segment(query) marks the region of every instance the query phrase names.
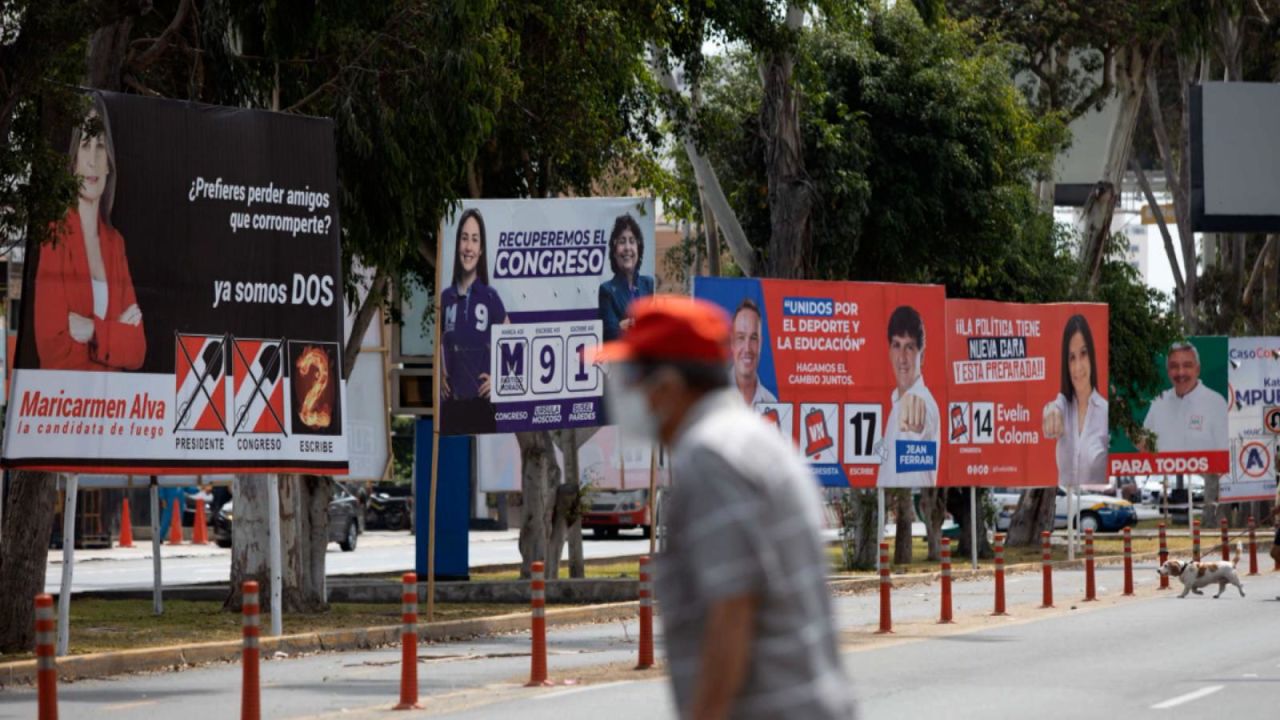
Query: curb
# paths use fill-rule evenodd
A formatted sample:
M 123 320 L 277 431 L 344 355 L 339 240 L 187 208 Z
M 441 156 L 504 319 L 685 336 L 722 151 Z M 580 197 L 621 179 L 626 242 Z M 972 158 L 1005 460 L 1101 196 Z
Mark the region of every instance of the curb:
M 197 665 L 239 661 L 242 640 L 128 650 L 70 656 L 58 659 L 57 669 L 60 680 L 71 681 L 150 671 L 174 670 Z M 277 652 L 295 654 L 370 649 L 400 644 L 401 625 L 336 630 L 261 638 L 260 644 L 264 658 L 270 658 Z M 529 628 L 530 617 L 527 611 L 495 616 L 420 624 L 418 631 L 419 641 L 437 642 L 523 631 Z M 546 619 L 549 627 L 635 618 L 638 614 L 638 601 L 623 602 L 547 610 Z M 35 682 L 36 660 L 0 663 L 0 688 L 21 684 L 31 685 Z M 878 591 L 880 579 L 876 576 L 853 578 L 829 577 L 828 586 L 833 593 L 852 593 Z M 897 587 L 928 585 L 940 580 L 941 572 L 892 575 L 892 586 Z M 994 577 L 994 568 L 955 569 L 952 573 L 953 580 L 970 580 Z M 1040 573 L 1043 564 L 1033 562 L 1006 566 L 1005 574 Z M 1084 559 L 1050 563 L 1054 569 L 1083 569 Z M 1123 564 L 1123 555 L 1095 557 L 1095 566 Z M 1159 552 L 1133 555 L 1134 563 L 1158 560 Z
M 70 656 L 57 659 L 58 679 L 69 682 L 139 672 L 180 669 L 184 667 L 221 662 L 239 661 L 242 642 L 237 640 L 202 644 L 149 648 Z M 369 649 L 400 644 L 401 625 L 358 628 L 260 638 L 262 656 L 269 660 L 277 651 L 293 655 L 320 652 Z M 528 612 L 419 625 L 418 636 L 422 641 L 437 642 L 528 630 L 530 619 Z M 635 617 L 638 613 L 638 601 L 547 610 L 546 617 L 548 627 L 599 622 Z M 36 677 L 36 660 L 0 664 L 0 688 L 18 684 L 33 685 Z

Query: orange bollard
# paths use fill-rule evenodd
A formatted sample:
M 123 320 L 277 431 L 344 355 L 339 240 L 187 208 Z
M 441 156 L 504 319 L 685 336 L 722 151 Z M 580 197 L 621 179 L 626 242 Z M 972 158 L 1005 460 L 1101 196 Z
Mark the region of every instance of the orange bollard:
M 417 577 L 415 573 L 404 573 L 402 580 L 402 667 L 399 704 L 392 709 L 396 710 L 422 709 L 418 703 L 417 650 Z
M 1230 560 L 1229 532 L 1227 519 L 1224 517 L 1220 519 L 1221 541 L 1222 558 L 1225 562 Z
M 888 552 L 889 543 L 879 543 L 880 552 L 879 559 L 880 591 L 880 620 L 877 634 L 892 633 L 891 606 L 891 595 L 889 559 Z
M 1085 550 L 1086 594 L 1085 601 L 1096 601 L 1096 588 L 1094 570 L 1094 556 L 1093 533 L 1092 529 L 1085 529 Z
M 242 658 L 242 693 L 241 720 L 260 720 L 261 715 L 260 706 L 259 651 L 260 625 L 259 584 L 254 581 L 245 581 L 242 586 L 243 639 Z
M 637 670 L 649 669 L 654 663 L 654 654 L 652 620 L 652 584 L 649 569 L 650 558 L 646 556 L 639 559 L 639 654 Z
M 545 588 L 544 563 L 535 561 L 531 567 L 532 642 L 531 663 L 531 680 L 526 686 L 550 685 L 547 678 L 547 659 L 545 613 Z
M 1248 519 L 1249 545 L 1249 570 L 1248 575 L 1258 575 L 1257 543 L 1256 538 L 1256 523 L 1254 517 L 1250 516 Z
M 1042 608 L 1053 608 L 1053 598 L 1051 542 L 1051 533 L 1048 531 L 1041 531 L 1042 545 L 1042 554 L 1043 594 Z
M 180 545 L 182 541 L 182 523 L 181 498 L 175 498 L 173 502 L 172 516 L 169 529 L 168 545 Z
M 1005 536 L 1000 533 L 996 533 L 994 539 L 995 595 L 994 611 L 992 615 L 999 616 L 1006 615 L 1005 600 L 1004 551 L 1004 542 Z
M 120 533 L 118 547 L 125 548 L 129 548 L 133 547 L 133 537 L 130 514 L 130 507 L 127 497 L 122 500 L 121 508 Z
M 939 623 L 944 624 L 953 623 L 952 602 L 952 588 L 950 538 L 941 538 L 941 615 Z
M 1126 527 L 1123 530 L 1123 553 L 1124 575 L 1124 586 L 1123 595 L 1130 596 L 1134 594 L 1133 571 L 1131 537 L 1130 528 Z
M 1193 541 L 1193 560 L 1197 562 L 1201 561 L 1201 522 L 1197 518 L 1193 523 L 1192 537 Z
M 209 542 L 207 524 L 203 500 L 197 499 L 194 517 L 191 545 L 207 545 Z
M 1162 567 L 1168 559 L 1168 552 L 1166 538 L 1166 527 L 1164 523 L 1158 523 L 1159 539 L 1159 561 Z M 1169 589 L 1169 580 L 1168 575 L 1160 574 L 1159 589 Z
M 48 594 L 40 594 L 35 597 L 35 620 L 38 699 L 37 720 L 57 720 L 58 716 L 56 653 L 56 618 L 52 596 Z

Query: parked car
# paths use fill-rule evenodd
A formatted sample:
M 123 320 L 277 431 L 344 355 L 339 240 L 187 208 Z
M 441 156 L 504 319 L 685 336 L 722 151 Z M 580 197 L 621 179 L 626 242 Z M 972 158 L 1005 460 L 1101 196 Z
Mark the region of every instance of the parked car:
M 1132 503 L 1138 503 L 1142 501 L 1142 491 L 1138 483 L 1138 479 L 1130 476 L 1109 477 L 1106 483 L 1096 484 L 1081 484 L 1081 491 L 1087 493 L 1118 497 Z
M 355 497 L 340 484 L 335 486 L 334 493 L 328 507 L 328 541 L 338 543 L 342 551 L 350 552 L 356 549 L 361 524 L 360 519 L 362 508 Z M 234 500 L 223 505 L 218 514 L 213 520 L 212 535 L 218 547 L 229 548 L 232 544 L 232 530 L 234 518 Z
M 1079 496 L 1080 502 L 1080 515 L 1079 526 L 1080 530 L 1091 529 L 1095 531 L 1112 532 L 1118 531 L 1125 527 L 1136 525 L 1138 520 L 1135 508 L 1132 503 L 1104 495 L 1092 494 L 1083 494 Z M 991 494 L 997 510 L 997 530 L 1004 531 L 1008 529 L 1022 492 L 1016 491 L 996 491 Z M 1055 529 L 1065 529 L 1068 525 L 1068 501 L 1067 492 L 1062 488 L 1057 488 L 1054 525 Z
M 1141 485 L 1141 494 L 1142 502 L 1151 505 L 1160 505 L 1165 487 L 1165 476 L 1153 475 L 1147 477 Z M 1198 505 L 1204 503 L 1205 480 L 1202 475 L 1190 474 L 1184 476 L 1184 490 L 1190 490 L 1193 504 Z M 1185 497 L 1178 495 L 1176 477 L 1168 476 L 1167 481 L 1171 504 L 1185 504 Z
M 621 530 L 641 528 L 645 537 L 649 537 L 652 527 L 648 506 L 649 489 L 619 490 L 601 489 L 590 493 L 588 509 L 584 512 L 582 525 L 584 530 L 590 528 L 596 538 L 615 538 Z

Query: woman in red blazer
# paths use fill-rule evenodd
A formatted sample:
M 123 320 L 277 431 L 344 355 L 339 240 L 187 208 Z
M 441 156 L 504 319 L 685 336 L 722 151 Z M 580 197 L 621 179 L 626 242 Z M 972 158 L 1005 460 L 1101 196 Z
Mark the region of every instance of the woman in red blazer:
M 75 129 L 72 139 L 73 168 L 81 183 L 77 205 L 71 209 L 55 229 L 55 241 L 41 246 L 35 285 L 34 323 L 39 365 L 41 369 L 104 371 L 139 369 L 146 355 L 145 335 L 121 235 L 109 222 L 114 196 L 116 166 L 107 117 L 101 101 L 96 98 L 83 126 Z

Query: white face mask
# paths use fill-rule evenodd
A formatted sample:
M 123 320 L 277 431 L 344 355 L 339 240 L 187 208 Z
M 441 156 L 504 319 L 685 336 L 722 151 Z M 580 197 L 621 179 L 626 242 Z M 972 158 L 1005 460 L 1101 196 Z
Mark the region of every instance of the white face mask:
M 607 374 L 605 384 L 608 407 L 611 421 L 616 423 L 624 440 L 650 445 L 657 441 L 659 429 L 658 419 L 650 408 L 642 385 L 630 385 L 622 379 L 627 373 L 623 367 L 615 367 Z

